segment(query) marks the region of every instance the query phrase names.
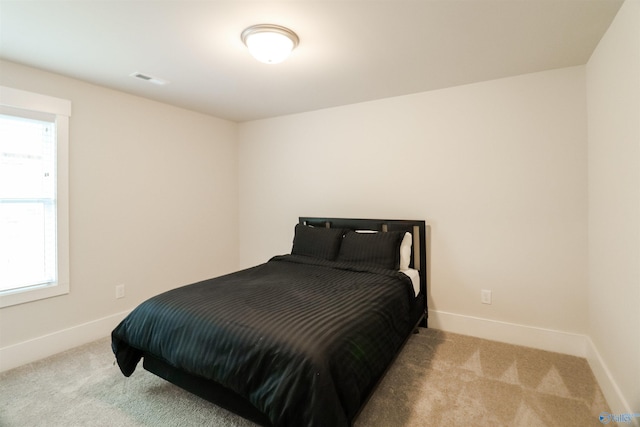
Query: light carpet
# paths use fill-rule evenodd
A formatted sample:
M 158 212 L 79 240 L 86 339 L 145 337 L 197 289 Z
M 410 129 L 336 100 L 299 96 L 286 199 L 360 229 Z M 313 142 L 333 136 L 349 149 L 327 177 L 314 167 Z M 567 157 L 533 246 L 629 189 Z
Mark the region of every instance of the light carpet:
M 411 337 L 355 422 L 355 427 L 426 426 L 507 426 L 512 427 L 559 426 L 601 426 L 597 415 L 609 409 L 585 359 L 430 329 L 421 329 L 420 333 Z M 255 427 L 252 423 L 174 386 L 139 367 L 130 378 L 124 378 L 115 364 L 108 337 L 68 351 L 0 374 L 0 425 L 8 427 L 53 426 L 103 427 L 190 426 Z

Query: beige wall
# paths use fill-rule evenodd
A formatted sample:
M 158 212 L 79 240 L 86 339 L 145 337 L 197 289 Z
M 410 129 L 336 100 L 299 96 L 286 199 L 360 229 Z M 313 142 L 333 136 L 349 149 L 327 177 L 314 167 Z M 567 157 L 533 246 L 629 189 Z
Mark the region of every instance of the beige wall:
M 615 410 L 640 412 L 640 0 L 627 0 L 592 56 L 587 66 L 589 145 L 589 334 L 599 354 L 605 373 L 618 385 L 622 400 L 609 399 Z M 609 390 L 608 396 L 616 395 L 616 390 Z
M 77 327 L 131 309 L 144 299 L 167 289 L 235 270 L 238 264 L 237 219 L 237 124 L 133 96 L 9 62 L 0 62 L 0 85 L 72 100 L 72 114 L 70 127 L 70 294 L 62 296 L 0 309 L 0 348 Z M 124 299 L 115 300 L 115 285 L 125 283 L 126 295 Z M 22 354 L 24 360 L 29 360 L 30 354 Z
M 299 216 L 328 216 L 424 219 L 431 225 L 431 279 L 428 304 L 431 310 L 573 333 L 587 332 L 587 172 L 586 113 L 584 67 L 575 67 L 289 116 L 240 124 L 239 133 L 240 266 L 249 266 L 290 250 L 294 224 Z M 483 305 L 480 301 L 481 289 L 493 290 L 493 305 Z

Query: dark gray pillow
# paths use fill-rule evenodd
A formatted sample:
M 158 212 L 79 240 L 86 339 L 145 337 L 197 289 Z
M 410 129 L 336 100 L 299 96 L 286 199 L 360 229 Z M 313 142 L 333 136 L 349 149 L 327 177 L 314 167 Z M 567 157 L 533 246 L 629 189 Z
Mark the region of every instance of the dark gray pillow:
M 335 260 L 338 254 L 341 243 L 345 230 L 336 228 L 312 227 L 300 224 L 296 224 L 295 229 L 295 234 L 291 253 L 294 255 L 300 255 L 309 256 L 322 259 L 331 260 Z
M 400 246 L 405 233 L 395 231 L 371 233 L 359 233 L 351 231 L 344 236 L 337 260 L 347 262 L 370 265 L 390 269 L 398 269 L 400 262 Z

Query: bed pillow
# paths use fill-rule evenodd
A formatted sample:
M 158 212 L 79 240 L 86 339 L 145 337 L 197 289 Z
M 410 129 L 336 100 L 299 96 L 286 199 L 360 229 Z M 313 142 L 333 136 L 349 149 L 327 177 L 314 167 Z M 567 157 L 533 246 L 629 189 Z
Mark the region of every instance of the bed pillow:
M 400 245 L 404 236 L 403 232 L 389 231 L 391 232 L 367 233 L 347 232 L 344 237 L 341 244 L 337 260 L 339 261 L 371 265 L 388 269 L 399 269 L 400 261 Z
M 402 240 L 400 248 L 400 261 L 399 270 L 408 270 L 411 262 L 411 256 L 412 244 L 413 238 L 411 233 L 406 232 Z
M 345 232 L 343 229 L 305 226 L 301 224 L 296 224 L 293 245 L 291 254 L 309 256 L 322 259 L 331 260 L 335 260 L 338 254 L 342 239 Z
M 412 247 L 413 237 L 410 232 L 405 232 L 400 247 L 400 257 L 399 270 L 407 270 L 410 268 Z M 358 233 L 378 233 L 378 231 L 372 230 L 354 230 Z

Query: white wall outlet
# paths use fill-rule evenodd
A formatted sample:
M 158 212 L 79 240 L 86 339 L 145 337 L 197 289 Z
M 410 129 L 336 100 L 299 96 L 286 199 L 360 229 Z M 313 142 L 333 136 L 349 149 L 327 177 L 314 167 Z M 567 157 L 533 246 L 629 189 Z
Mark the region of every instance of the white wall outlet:
M 492 291 L 490 290 L 482 290 L 481 293 L 481 302 L 484 304 L 491 304 L 492 302 Z
M 124 298 L 125 294 L 125 286 L 124 284 L 120 284 L 115 287 L 115 295 L 116 299 Z

